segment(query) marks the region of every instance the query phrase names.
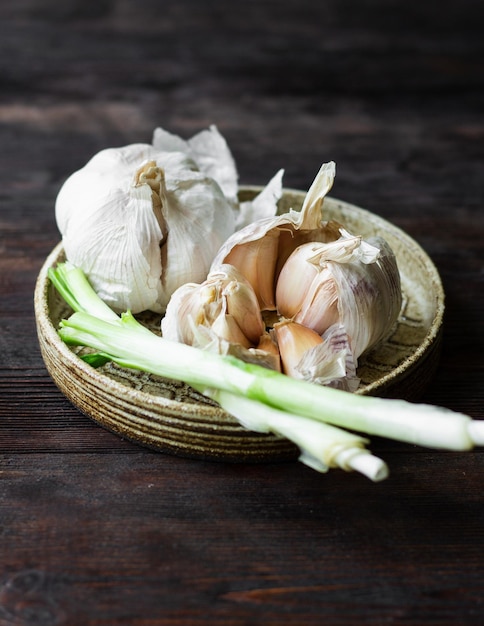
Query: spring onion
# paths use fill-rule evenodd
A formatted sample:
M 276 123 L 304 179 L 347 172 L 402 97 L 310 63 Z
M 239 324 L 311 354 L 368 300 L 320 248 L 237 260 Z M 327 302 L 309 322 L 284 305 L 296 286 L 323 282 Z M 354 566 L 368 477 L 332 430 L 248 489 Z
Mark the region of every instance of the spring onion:
M 433 406 L 357 395 L 291 378 L 278 372 L 245 362 L 231 356 L 221 356 L 159 337 L 140 324 L 129 311 L 117 316 L 97 295 L 79 269 L 68 263 L 62 263 L 49 271 L 49 278 L 61 295 L 75 312 L 60 322 L 59 335 L 67 344 L 88 346 L 102 356 L 122 366 L 141 370 L 161 376 L 185 382 L 217 400 L 223 407 L 248 428 L 265 432 L 277 432 L 292 439 L 302 450 L 301 460 L 321 471 L 332 465 L 362 471 L 374 480 L 381 480 L 387 473 L 384 463 L 369 454 L 357 454 L 366 441 L 341 429 L 376 435 L 423 446 L 454 450 L 470 450 L 476 445 L 484 445 L 484 421 L 477 421 L 464 414 Z M 317 435 L 311 431 L 314 424 L 323 426 L 318 436 L 328 444 L 321 450 L 309 449 L 307 443 Z M 348 448 L 347 436 L 353 439 L 345 460 L 343 450 Z M 336 454 L 328 456 L 328 449 L 340 446 Z M 360 469 L 366 455 L 370 464 Z M 306 428 L 309 435 L 303 439 Z

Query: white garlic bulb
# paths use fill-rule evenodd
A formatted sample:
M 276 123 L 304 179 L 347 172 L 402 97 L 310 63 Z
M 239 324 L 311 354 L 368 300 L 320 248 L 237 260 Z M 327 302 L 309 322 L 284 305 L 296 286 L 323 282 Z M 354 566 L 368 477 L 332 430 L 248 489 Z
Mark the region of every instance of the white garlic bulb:
M 214 126 L 186 142 L 157 128 L 154 134 L 154 144 L 136 144 L 103 150 L 97 154 L 81 169 L 70 176 L 60 190 L 56 202 L 56 217 L 67 259 L 84 271 L 102 299 L 118 312 L 129 309 L 134 313 L 145 310 L 164 311 L 171 295 L 181 285 L 190 281 L 201 281 L 206 277 L 215 253 L 235 228 L 234 208 L 237 184 L 237 173 L 228 147 Z

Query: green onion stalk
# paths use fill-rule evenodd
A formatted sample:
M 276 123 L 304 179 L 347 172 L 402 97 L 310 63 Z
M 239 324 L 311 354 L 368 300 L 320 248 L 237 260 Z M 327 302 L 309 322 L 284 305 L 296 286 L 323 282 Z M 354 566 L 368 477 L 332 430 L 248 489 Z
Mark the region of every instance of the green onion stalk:
M 185 382 L 216 401 L 245 427 L 251 430 L 279 434 L 293 441 L 301 451 L 300 461 L 323 473 L 332 467 L 359 471 L 375 481 L 387 478 L 388 469 L 385 463 L 366 449 L 368 440 L 357 433 L 379 436 L 427 447 L 451 450 L 469 450 L 478 445 L 484 445 L 484 421 L 472 420 L 468 415 L 429 405 L 358 395 L 292 378 L 278 372 L 228 356 L 219 355 L 159 337 L 138 322 L 129 311 L 119 316 L 98 296 L 81 270 L 66 261 L 49 270 L 49 278 L 74 313 L 60 322 L 59 335 L 66 344 L 90 347 L 96 353 L 82 357 L 93 365 L 110 360 L 121 366 L 140 370 L 167 378 Z

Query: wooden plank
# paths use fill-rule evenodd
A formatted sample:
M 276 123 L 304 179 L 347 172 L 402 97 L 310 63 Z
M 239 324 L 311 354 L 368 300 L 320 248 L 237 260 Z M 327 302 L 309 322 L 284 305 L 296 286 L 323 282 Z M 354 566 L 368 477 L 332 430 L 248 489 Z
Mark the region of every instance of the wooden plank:
M 439 268 L 447 295 L 443 350 L 437 376 L 422 399 L 484 419 L 482 290 L 484 166 L 484 86 L 481 1 L 461 0 L 436 9 L 429 3 L 290 0 L 279 4 L 263 0 L 230 5 L 220 0 L 179 0 L 174 3 L 114 0 L 93 3 L 20 1 L 0 5 L 0 439 L 0 625 L 145 626 L 328 624 L 334 625 L 481 626 L 484 619 L 483 449 L 470 453 L 444 453 L 374 438 L 372 449 L 390 464 L 391 478 L 377 486 L 357 475 L 335 471 L 323 476 L 297 463 L 239 465 L 192 460 L 156 453 L 124 441 L 99 427 L 67 402 L 47 375 L 37 344 L 32 299 L 36 276 L 45 258 L 59 240 L 54 211 L 55 197 L 64 179 L 102 148 L 149 140 L 156 125 L 187 137 L 215 122 L 227 139 L 237 161 L 241 184 L 264 184 L 281 167 L 286 186 L 307 189 L 323 160 L 338 162 L 333 195 L 373 211 L 403 228 L 423 246 Z

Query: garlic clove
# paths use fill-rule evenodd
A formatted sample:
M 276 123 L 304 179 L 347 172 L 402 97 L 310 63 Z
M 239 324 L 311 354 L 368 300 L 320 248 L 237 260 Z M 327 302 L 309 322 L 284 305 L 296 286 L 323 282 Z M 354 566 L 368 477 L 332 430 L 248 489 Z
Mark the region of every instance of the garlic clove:
M 317 384 L 335 387 L 353 392 L 358 388 L 359 380 L 356 374 L 356 362 L 353 356 L 349 340 L 343 327 L 337 324 L 331 327 L 322 337 L 312 330 L 300 324 L 290 321 L 284 321 L 275 325 L 274 330 L 280 351 L 283 370 L 289 376 L 306 380 Z
M 210 327 L 213 334 L 220 339 L 226 341 L 226 342 L 240 345 L 246 348 L 252 347 L 252 343 L 243 332 L 236 320 L 232 315 L 221 312 L 217 318 L 212 323 Z
M 265 328 L 258 304 L 257 297 L 249 282 L 238 272 L 230 265 L 229 279 L 223 288 L 222 294 L 225 298 L 226 306 L 226 315 L 232 317 L 243 333 L 249 344 L 256 345 L 260 340 L 261 335 L 265 332 Z M 215 273 L 212 278 L 216 277 L 217 273 Z
M 336 241 L 328 242 L 312 242 L 303 244 L 296 248 L 284 265 L 280 273 L 276 287 L 276 296 L 277 308 L 280 314 L 306 325 L 321 334 L 338 319 L 338 290 L 332 274 L 332 268 L 335 263 L 348 263 L 357 256 L 357 249 L 362 243 L 361 237 L 354 237 L 346 233 Z M 372 248 L 376 258 L 378 254 L 378 249 Z
M 265 331 L 261 336 L 258 344 L 255 349 L 255 352 L 265 355 L 267 360 L 266 367 L 279 371 L 281 371 L 281 362 L 279 349 L 276 341 L 273 336 L 273 332 Z
M 264 367 L 280 371 L 281 367 L 278 347 L 270 333 L 266 331 L 256 296 L 248 282 L 240 272 L 232 266 L 225 264 L 216 270 L 210 273 L 204 283 L 183 285 L 173 294 L 161 324 L 163 338 L 188 344 L 209 351 L 224 355 L 231 355 L 249 363 L 255 363 Z
M 264 237 L 246 243 L 246 244 L 232 248 L 225 258 L 224 263 L 229 264 L 237 268 L 250 284 L 256 295 L 259 305 L 260 310 L 275 310 L 274 289 L 274 273 L 277 259 L 277 255 L 279 232 L 275 229 L 268 232 Z
M 177 289 L 172 296 L 165 313 L 161 321 L 161 328 L 162 336 L 167 339 L 190 345 L 194 345 L 195 341 L 195 332 L 197 328 L 206 326 L 207 322 L 207 313 L 204 300 L 200 290 L 200 285 L 195 283 L 188 283 Z M 218 313 L 213 312 L 215 319 Z
M 318 262 L 313 262 L 315 257 L 324 244 L 308 243 L 299 246 L 290 256 L 283 266 L 278 278 L 276 289 L 276 300 L 278 313 L 285 317 L 305 324 L 304 314 L 310 314 L 309 309 L 317 296 L 321 300 L 318 305 L 313 307 L 314 314 L 320 316 L 324 310 L 326 316 L 332 316 L 337 303 L 337 293 L 330 272 Z M 321 334 L 326 328 L 320 328 L 316 325 L 306 324 Z M 336 320 L 330 319 L 326 327 L 332 324 Z
M 274 325 L 274 332 L 279 349 L 283 372 L 291 377 L 300 378 L 302 377 L 297 367 L 304 353 L 323 343 L 322 338 L 314 331 L 302 325 L 292 321 L 285 320 Z

